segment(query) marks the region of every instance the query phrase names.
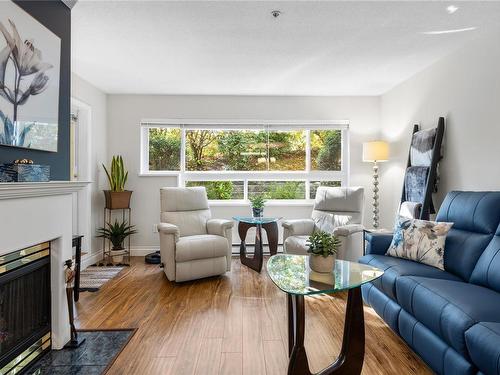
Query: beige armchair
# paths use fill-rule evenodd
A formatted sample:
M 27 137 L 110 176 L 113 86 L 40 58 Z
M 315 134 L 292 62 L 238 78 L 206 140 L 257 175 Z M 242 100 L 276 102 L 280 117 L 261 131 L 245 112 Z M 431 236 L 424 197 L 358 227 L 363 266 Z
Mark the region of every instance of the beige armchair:
M 165 274 L 170 281 L 180 282 L 223 274 L 231 269 L 231 254 L 233 221 L 228 220 L 212 219 L 205 188 L 201 187 L 183 188 L 168 187 L 160 189 L 161 207 L 161 215 L 158 230 L 160 238 L 160 252 Z
M 337 258 L 345 260 L 356 261 L 362 256 L 362 238 L 363 226 L 361 225 L 363 217 L 364 193 L 364 189 L 361 187 L 342 188 L 338 187 L 319 187 L 316 194 L 314 206 L 311 219 L 286 220 L 282 224 L 284 231 L 283 240 L 285 253 L 296 254 L 307 254 L 307 250 L 306 241 L 316 228 L 339 236 L 342 242 L 341 246 L 337 254 Z

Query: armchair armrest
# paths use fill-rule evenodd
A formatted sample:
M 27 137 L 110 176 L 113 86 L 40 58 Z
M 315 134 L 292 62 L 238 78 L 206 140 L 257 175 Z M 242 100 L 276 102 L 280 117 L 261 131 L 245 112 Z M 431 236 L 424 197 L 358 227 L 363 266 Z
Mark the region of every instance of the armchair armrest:
M 174 235 L 175 237 L 175 241 L 177 241 L 178 240 L 180 236 L 180 232 L 179 227 L 173 224 L 165 223 L 159 223 L 157 227 L 159 233 L 161 234 Z
M 336 236 L 341 236 L 346 237 L 352 235 L 352 234 L 362 232 L 364 228 L 361 224 L 347 224 L 347 225 L 336 227 L 332 233 Z
M 229 220 L 221 219 L 210 219 L 208 220 L 207 221 L 207 231 L 209 234 L 222 236 L 226 238 L 226 232 L 227 230 L 232 228 L 234 224 L 233 221 Z
M 369 254 L 384 255 L 388 249 L 392 241 L 393 235 L 392 233 L 365 232 L 365 236 L 366 246 L 365 254 Z
M 309 235 L 313 233 L 315 227 L 315 223 L 313 219 L 297 219 L 293 220 L 286 220 L 282 222 L 282 226 L 287 232 L 287 236 L 305 235 Z

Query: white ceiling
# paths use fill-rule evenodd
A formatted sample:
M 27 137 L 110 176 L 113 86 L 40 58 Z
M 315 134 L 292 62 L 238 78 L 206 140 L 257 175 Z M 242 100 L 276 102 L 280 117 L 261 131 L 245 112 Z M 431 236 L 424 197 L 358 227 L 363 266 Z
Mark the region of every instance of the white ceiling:
M 380 95 L 470 40 L 486 32 L 497 32 L 500 24 L 500 2 L 419 2 L 253 1 L 81 1 L 72 10 L 72 54 L 73 70 L 82 77 L 108 93 L 166 94 L 275 95 Z M 477 26 L 477 30 L 454 34 L 426 35 L 422 32 L 465 28 Z M 454 4 L 460 8 L 453 14 L 448 14 L 445 7 Z M 276 20 L 269 13 L 277 8 L 284 13 Z

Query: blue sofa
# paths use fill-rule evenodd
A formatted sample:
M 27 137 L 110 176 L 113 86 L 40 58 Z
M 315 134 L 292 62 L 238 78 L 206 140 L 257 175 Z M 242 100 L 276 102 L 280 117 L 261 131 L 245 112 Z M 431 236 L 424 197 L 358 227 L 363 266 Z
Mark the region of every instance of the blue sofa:
M 384 275 L 372 283 L 363 286 L 363 298 L 408 345 L 438 374 L 500 374 L 500 192 L 453 192 L 447 195 L 435 220 L 455 223 L 446 239 L 444 271 L 408 260 L 385 256 L 392 239 L 390 234 L 366 233 L 366 251 L 360 262 L 384 269 Z

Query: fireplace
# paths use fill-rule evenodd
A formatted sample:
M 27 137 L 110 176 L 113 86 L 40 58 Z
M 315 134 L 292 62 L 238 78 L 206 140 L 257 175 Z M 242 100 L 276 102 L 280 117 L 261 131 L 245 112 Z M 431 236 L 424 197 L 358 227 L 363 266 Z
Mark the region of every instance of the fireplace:
M 46 242 L 0 256 L 0 374 L 9 373 L 15 374 L 20 372 L 45 352 L 51 349 L 51 291 L 50 242 Z

